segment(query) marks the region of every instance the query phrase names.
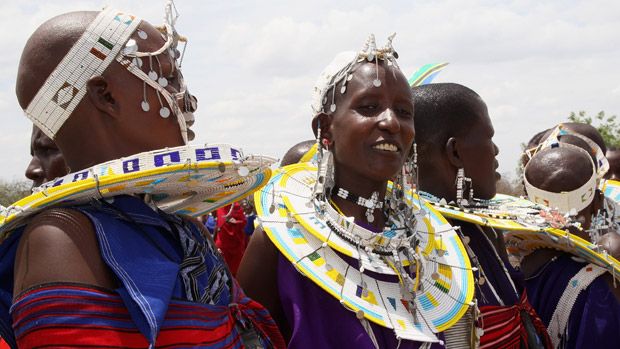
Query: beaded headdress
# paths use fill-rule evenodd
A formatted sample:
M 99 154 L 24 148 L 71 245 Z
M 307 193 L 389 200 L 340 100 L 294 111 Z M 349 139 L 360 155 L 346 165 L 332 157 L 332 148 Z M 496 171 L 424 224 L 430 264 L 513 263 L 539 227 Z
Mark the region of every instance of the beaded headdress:
M 609 169 L 609 163 L 603 151 L 599 145 L 590 138 L 566 128 L 563 124 L 558 124 L 552 131 L 540 144 L 533 148 L 525 150 L 525 153 L 530 159 L 540 150 L 554 146 L 560 142 L 559 137 L 566 135 L 574 136 L 584 141 L 589 146 L 592 153 L 595 154 L 597 178 L 603 178 Z
M 352 75 L 357 64 L 365 61 L 370 62 L 374 62 L 377 66 L 380 60 L 387 62 L 388 65 L 393 65 L 398 68 L 396 61 L 398 55 L 391 44 L 396 34 L 394 33 L 388 37 L 386 45 L 378 49 L 374 34 L 370 35 L 361 51 L 357 52 L 349 51 L 343 52 L 337 55 L 331 63 L 323 70 L 314 86 L 312 105 L 313 116 L 323 113 L 332 112 L 336 111 L 335 98 L 335 93 L 345 94 L 347 89 L 347 83 L 352 79 Z M 372 82 L 375 87 L 381 86 L 381 81 L 378 77 Z M 331 101 L 328 101 L 327 96 L 331 90 Z
M 177 98 L 164 89 L 168 82 L 159 78 L 152 68 L 152 60 L 165 51 L 171 49 L 180 39 L 174 28 L 177 16 L 173 1 L 167 2 L 162 33 L 166 39 L 166 43 L 159 49 L 153 52 L 138 52 L 137 42 L 130 38 L 141 22 L 141 18 L 108 8 L 100 12 L 46 80 L 26 109 L 25 115 L 49 137 L 53 139 L 59 130 L 73 112 L 86 93 L 86 84 L 91 77 L 101 75 L 115 59 L 132 73 L 156 90 L 161 106 L 160 115 L 167 118 L 170 114 L 170 109 L 160 100 L 162 95 L 178 119 L 183 139 L 187 141 L 186 121 L 176 102 Z M 151 69 L 147 77 L 140 69 L 142 63 L 140 57 L 149 57 Z M 142 39 L 147 39 L 147 33 L 138 29 L 138 36 Z M 149 111 L 145 106 L 143 100 L 143 111 Z

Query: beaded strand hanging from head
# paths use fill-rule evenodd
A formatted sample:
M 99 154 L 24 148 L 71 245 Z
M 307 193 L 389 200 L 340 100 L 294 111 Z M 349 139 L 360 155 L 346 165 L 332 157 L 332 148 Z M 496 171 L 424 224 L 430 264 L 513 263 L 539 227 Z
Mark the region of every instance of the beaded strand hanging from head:
M 396 34 L 388 36 L 387 43 L 382 47 L 377 47 L 374 33 L 369 36 L 361 51 L 357 52 L 349 51 L 338 54 L 319 76 L 314 88 L 312 108 L 314 117 L 320 114 L 333 114 L 337 110 L 336 99 L 336 94 L 344 95 L 347 91 L 347 83 L 351 81 L 357 67 L 364 62 L 375 63 L 376 77 L 372 83 L 375 88 L 382 87 L 382 82 L 379 77 L 379 71 L 378 67 L 381 61 L 400 70 L 397 63 L 398 53 L 394 50 L 392 42 Z M 405 213 L 408 207 L 404 202 L 404 191 L 406 186 L 416 183 L 416 177 L 417 147 L 414 143 L 404 167 L 394 179 L 392 191 L 387 194 L 384 202 L 378 202 L 378 192 L 374 192 L 370 198 L 364 198 L 354 194 L 343 188 L 335 188 L 334 175 L 333 155 L 330 149 L 330 142 L 321 136 L 321 126 L 319 122 L 317 129 L 318 168 L 317 179 L 312 196 L 325 204 L 331 195 L 333 189 L 337 189 L 335 194 L 366 208 L 366 218 L 369 223 L 374 222 L 374 210 L 383 208 L 387 217 L 393 218 L 402 214 L 396 215 L 392 213 Z M 402 218 L 406 221 L 413 217 L 413 212 L 407 212 Z
M 146 84 L 155 89 L 160 103 L 160 116 L 169 117 L 172 110 L 177 119 L 184 141 L 188 141 L 187 124 L 193 122 L 193 115 L 188 112 L 184 115 L 176 101 L 181 100 L 188 106 L 195 106 L 195 100 L 190 97 L 183 82 L 180 93 L 173 94 L 164 89 L 168 84 L 167 78 L 161 76 L 161 64 L 158 68 L 159 76 L 153 68 L 153 57 L 159 65 L 159 55 L 168 52 L 169 60 L 174 60 L 177 42 L 187 40 L 177 34 L 174 26 L 178 17 L 173 1 L 169 0 L 166 5 L 166 11 L 162 33 L 165 37 L 166 41 L 162 47 L 152 52 L 139 52 L 137 42 L 129 37 L 137 31 L 138 38 L 144 40 L 148 39 L 148 34 L 138 28 L 141 22 L 140 18 L 109 8 L 102 10 L 88 27 L 46 80 L 28 106 L 25 111 L 26 116 L 49 137 L 54 139 L 57 133 L 84 97 L 87 89 L 86 84 L 91 77 L 101 75 L 110 65 L 115 60 L 144 82 L 144 97 L 141 104 L 144 111 L 148 111 L 151 107 L 146 99 Z M 140 68 L 143 63 L 140 57 L 149 57 L 150 71 L 147 76 Z M 162 95 L 168 106 L 161 100 Z M 176 70 L 181 67 L 173 64 Z

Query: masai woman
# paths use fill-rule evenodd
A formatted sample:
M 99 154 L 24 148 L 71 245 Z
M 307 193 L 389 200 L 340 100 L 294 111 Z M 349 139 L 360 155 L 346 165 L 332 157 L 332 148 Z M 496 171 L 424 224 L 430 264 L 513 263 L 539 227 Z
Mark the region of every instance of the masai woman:
M 247 293 L 267 307 L 284 333 L 290 348 L 413 348 L 421 346 L 441 346 L 440 339 L 433 334 L 451 319 L 455 321 L 467 311 L 473 291 L 468 295 L 450 282 L 457 280 L 474 280 L 466 267 L 455 269 L 441 261 L 444 255 L 454 259 L 460 254 L 434 250 L 427 255 L 421 251 L 428 233 L 420 234 L 423 218 L 428 212 L 412 208 L 405 189 L 413 170 L 414 108 L 409 84 L 396 63 L 397 53 L 393 50 L 390 39 L 385 47 L 378 48 L 372 36 L 361 52 L 341 53 L 323 72 L 315 88 L 312 125 L 319 144 L 318 168 L 307 163 L 287 166 L 274 176 L 264 192 L 256 196 L 258 217 L 261 227 L 253 236 L 238 273 L 239 280 Z M 312 245 L 307 254 L 296 254 L 302 247 Z M 450 246 L 462 246 L 454 233 Z M 436 313 L 437 319 L 431 320 L 428 312 Z M 440 289 L 435 297 L 426 293 Z M 387 186 L 392 178 L 394 186 Z

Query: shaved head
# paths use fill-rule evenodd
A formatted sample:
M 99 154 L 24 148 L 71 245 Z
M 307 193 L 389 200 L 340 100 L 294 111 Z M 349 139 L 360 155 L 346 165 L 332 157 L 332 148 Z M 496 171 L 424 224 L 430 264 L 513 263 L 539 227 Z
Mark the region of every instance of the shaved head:
M 435 83 L 412 88 L 414 99 L 414 112 L 416 135 L 416 141 L 420 152 L 427 154 L 442 148 L 450 137 L 465 134 L 475 122 L 481 113 L 479 111 L 486 108 L 485 104 L 477 93 L 465 86 L 454 83 Z M 421 161 L 431 161 L 431 157 L 424 157 Z
M 546 148 L 537 153 L 529 162 L 524 174 L 529 182 L 535 187 L 551 192 L 557 193 L 574 190 L 582 186 L 591 178 L 593 171 L 590 158 L 586 153 L 570 147 L 558 147 L 554 148 Z
M 292 164 L 299 162 L 304 155 L 309 151 L 316 142 L 315 140 L 308 140 L 299 143 L 290 148 L 283 157 L 281 161 L 280 166 L 284 166 Z
M 62 14 L 52 18 L 39 26 L 26 43 L 20 60 L 16 84 L 16 92 L 19 103 L 22 109 L 26 109 L 40 88 L 59 63 L 81 36 L 99 12 L 93 11 L 82 11 Z

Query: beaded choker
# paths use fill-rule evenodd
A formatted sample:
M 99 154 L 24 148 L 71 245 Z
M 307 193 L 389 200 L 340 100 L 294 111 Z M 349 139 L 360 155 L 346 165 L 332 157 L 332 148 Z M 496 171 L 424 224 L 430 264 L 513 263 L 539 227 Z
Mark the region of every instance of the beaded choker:
M 372 223 L 374 220 L 374 210 L 383 208 L 383 203 L 378 200 L 379 193 L 376 191 L 373 192 L 370 199 L 367 199 L 355 194 L 351 193 L 347 190 L 339 187 L 334 187 L 334 190 L 338 190 L 337 191 L 336 195 L 341 198 L 354 203 L 358 205 L 367 209 L 365 215 L 368 222 Z

